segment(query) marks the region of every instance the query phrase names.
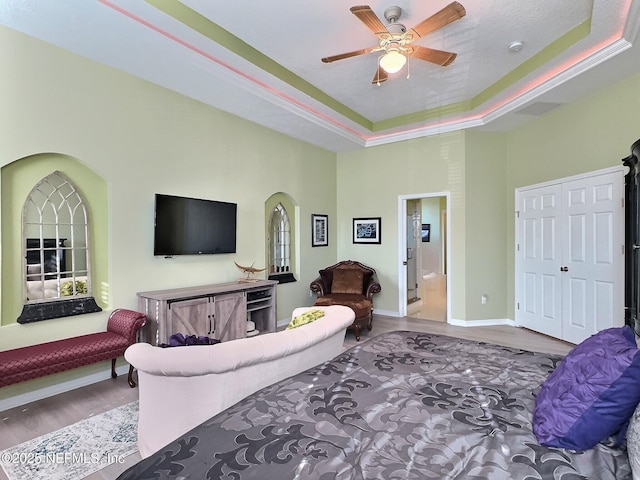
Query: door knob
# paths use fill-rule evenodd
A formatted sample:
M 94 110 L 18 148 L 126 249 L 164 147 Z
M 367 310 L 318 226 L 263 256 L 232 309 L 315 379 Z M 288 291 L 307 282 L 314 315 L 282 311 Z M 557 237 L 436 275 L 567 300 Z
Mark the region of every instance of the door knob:
M 560 266 L 560 271 L 563 272 L 568 272 L 568 270 L 569 270 L 567 266 L 562 266 L 561 268 Z

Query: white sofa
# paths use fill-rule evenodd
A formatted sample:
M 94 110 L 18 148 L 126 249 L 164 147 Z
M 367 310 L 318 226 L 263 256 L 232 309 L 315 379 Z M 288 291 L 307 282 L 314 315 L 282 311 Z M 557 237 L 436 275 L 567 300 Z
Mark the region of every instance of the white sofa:
M 260 389 L 333 358 L 342 351 L 346 328 L 354 322 L 354 311 L 344 306 L 298 308 L 293 311 L 292 318 L 312 309 L 322 309 L 326 314 L 314 322 L 293 329 L 215 344 L 167 348 L 154 347 L 146 343 L 138 343 L 131 346 L 125 352 L 125 359 L 138 370 L 139 394 L 138 446 L 141 455 L 144 459 L 194 427 Z

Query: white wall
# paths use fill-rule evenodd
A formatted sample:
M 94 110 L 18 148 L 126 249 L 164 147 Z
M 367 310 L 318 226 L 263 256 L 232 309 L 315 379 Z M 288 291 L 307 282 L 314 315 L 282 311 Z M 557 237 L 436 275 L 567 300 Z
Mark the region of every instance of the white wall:
M 440 220 L 441 216 L 440 201 L 440 196 L 421 199 L 422 224 L 430 224 L 430 242 L 421 242 L 422 262 L 420 276 L 430 273 L 442 273 L 442 241 Z

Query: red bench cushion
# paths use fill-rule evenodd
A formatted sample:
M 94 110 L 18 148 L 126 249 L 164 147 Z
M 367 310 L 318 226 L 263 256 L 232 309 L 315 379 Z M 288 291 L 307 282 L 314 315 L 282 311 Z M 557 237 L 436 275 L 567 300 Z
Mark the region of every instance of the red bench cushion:
M 121 356 L 131 343 L 127 338 L 113 332 L 102 332 L 90 334 L 0 352 L 0 387 L 58 372 Z

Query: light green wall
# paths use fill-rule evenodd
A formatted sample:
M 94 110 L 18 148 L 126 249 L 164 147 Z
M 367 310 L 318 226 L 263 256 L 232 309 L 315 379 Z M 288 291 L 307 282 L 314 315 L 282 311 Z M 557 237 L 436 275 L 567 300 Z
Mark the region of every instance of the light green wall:
M 505 143 L 503 134 L 482 133 L 472 130 L 467 132 L 466 184 L 466 229 L 465 248 L 467 253 L 466 274 L 466 319 L 503 319 L 508 318 L 506 310 L 506 260 L 504 254 L 506 250 L 506 213 L 513 210 L 504 202 L 505 192 Z M 481 304 L 482 294 L 487 294 L 487 304 Z
M 638 119 L 640 108 L 640 75 L 636 75 L 595 93 L 580 101 L 558 108 L 506 135 L 506 202 L 510 210 L 515 209 L 515 188 L 610 167 L 621 165 L 621 159 L 629 155 L 631 144 L 640 138 Z M 514 319 L 515 273 L 514 259 L 515 223 L 513 215 L 507 215 L 507 314 Z
M 450 191 L 451 252 L 452 318 L 465 318 L 465 209 L 465 132 L 456 132 L 338 154 L 337 175 L 337 194 L 339 209 L 337 230 L 338 260 L 357 260 L 376 269 L 383 291 L 375 297 L 375 309 L 383 311 L 397 313 L 399 308 L 398 261 L 398 196 Z M 382 241 L 381 245 L 352 243 L 352 217 L 382 217 Z
M 51 152 L 75 158 L 105 180 L 108 203 L 108 247 L 94 253 L 99 257 L 107 251 L 108 287 L 111 307 L 137 308 L 136 292 L 141 291 L 232 281 L 243 275 L 233 263 L 264 265 L 264 201 L 276 192 L 286 192 L 299 206 L 300 230 L 300 257 L 297 262 L 298 282 L 278 286 L 278 318 L 286 319 L 294 307 L 310 304 L 309 285 L 319 269 L 335 261 L 337 251 L 333 226 L 336 209 L 336 154 L 275 132 L 120 72 L 53 47 L 4 27 L 0 27 L 0 72 L 3 87 L 0 91 L 0 130 L 4 133 L 0 148 L 0 167 L 33 154 Z M 237 254 L 178 257 L 170 260 L 153 257 L 153 212 L 155 192 L 234 202 L 238 203 L 238 235 Z M 0 350 L 105 328 L 108 311 L 102 313 L 38 322 L 27 326 L 14 324 L 0 326 Z M 329 247 L 311 248 L 311 213 L 329 214 Z M 56 382 L 63 378 L 81 376 L 85 371 L 75 371 L 1 389 L 1 396 L 6 396 Z M 3 266 L 7 255 L 16 254 L 3 252 Z M 3 297 L 8 286 L 3 282 Z
M 375 299 L 375 309 L 396 313 L 399 309 L 398 256 L 398 196 L 440 192 L 450 192 L 450 243 L 451 319 L 458 320 L 504 319 L 506 315 L 506 261 L 504 253 L 506 247 L 504 141 L 501 134 L 484 134 L 468 131 L 447 134 L 338 154 L 339 258 L 358 260 L 376 269 L 383 290 Z M 351 217 L 382 216 L 382 245 L 355 245 L 351 243 Z M 480 298 L 484 292 L 490 301 L 481 306 Z
M 456 148 L 449 150 L 450 134 L 338 154 L 339 257 L 359 259 L 375 267 L 382 278 L 383 290 L 376 302 L 376 308 L 393 311 L 398 309 L 397 254 L 397 195 L 451 190 L 451 317 L 456 320 L 515 319 L 514 232 L 515 188 L 618 165 L 621 159 L 629 155 L 629 146 L 640 137 L 636 116 L 640 109 L 640 75 L 636 75 L 569 105 L 559 108 L 508 133 L 500 134 L 470 130 L 458 134 Z M 383 242 L 381 246 L 351 244 L 350 218 L 367 215 L 383 217 Z M 443 161 L 445 153 L 455 152 L 456 163 L 448 164 Z M 481 305 L 480 298 L 483 293 L 489 295 L 487 305 Z

